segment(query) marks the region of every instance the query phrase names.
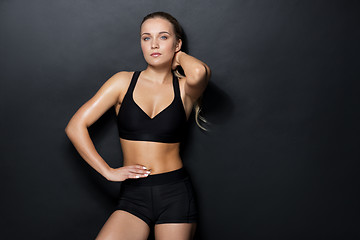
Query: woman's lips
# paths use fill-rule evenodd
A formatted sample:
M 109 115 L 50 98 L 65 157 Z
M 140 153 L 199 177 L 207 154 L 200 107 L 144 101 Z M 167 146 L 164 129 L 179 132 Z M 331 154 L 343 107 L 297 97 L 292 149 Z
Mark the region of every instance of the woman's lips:
M 156 57 L 160 56 L 162 54 L 158 53 L 152 53 L 151 56 Z

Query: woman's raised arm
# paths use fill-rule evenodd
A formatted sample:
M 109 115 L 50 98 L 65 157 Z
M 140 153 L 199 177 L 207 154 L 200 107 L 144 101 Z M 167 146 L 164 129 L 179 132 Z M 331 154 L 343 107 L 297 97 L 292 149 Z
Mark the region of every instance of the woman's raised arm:
M 199 98 L 205 89 L 207 85 L 210 78 L 211 72 L 209 67 L 203 62 L 179 50 L 174 57 L 173 66 L 175 69 L 176 65 L 180 65 L 183 69 L 186 76 L 185 93 L 189 96 L 195 101 Z
M 90 126 L 104 114 L 108 109 L 116 104 L 119 98 L 121 87 L 124 84 L 122 80 L 127 76 L 125 72 L 120 72 L 115 74 L 105 82 L 93 97 L 80 107 L 70 120 L 65 129 L 67 135 L 83 159 L 98 172 L 106 178 L 110 168 L 108 165 L 98 153 L 89 135 L 88 128 Z

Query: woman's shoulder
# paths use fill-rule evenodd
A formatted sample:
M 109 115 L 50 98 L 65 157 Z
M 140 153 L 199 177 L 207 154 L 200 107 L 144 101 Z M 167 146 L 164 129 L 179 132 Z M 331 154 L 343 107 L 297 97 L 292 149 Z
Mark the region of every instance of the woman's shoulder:
M 120 71 L 115 73 L 108 79 L 109 85 L 111 85 L 111 88 L 117 91 L 118 93 L 118 101 L 116 106 L 116 110 L 118 113 L 118 109 L 122 101 L 123 97 L 124 97 L 131 82 L 132 77 L 134 73 L 134 71 Z
M 108 79 L 109 85 L 111 85 L 111 88 L 117 89 L 117 91 L 120 91 L 120 95 L 123 95 L 127 90 L 130 84 L 134 71 L 120 71 L 115 73 Z
M 122 87 L 122 86 L 124 87 L 128 86 L 130 82 L 133 75 L 134 71 L 120 71 L 115 73 L 107 80 L 111 82 L 111 85 L 116 85 Z
M 112 75 L 114 76 L 110 77 L 120 81 L 126 81 L 130 79 L 128 78 L 131 78 L 134 72 L 135 71 L 120 71 L 118 72 Z

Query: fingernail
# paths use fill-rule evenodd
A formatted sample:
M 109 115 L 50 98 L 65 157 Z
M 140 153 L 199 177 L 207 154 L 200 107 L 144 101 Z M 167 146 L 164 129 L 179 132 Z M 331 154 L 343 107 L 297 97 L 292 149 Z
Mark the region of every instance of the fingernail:
M 143 168 L 143 169 L 147 169 L 144 165 Z
M 139 178 L 141 176 L 137 175 L 136 178 Z
M 145 172 L 148 174 L 151 172 L 149 171 Z

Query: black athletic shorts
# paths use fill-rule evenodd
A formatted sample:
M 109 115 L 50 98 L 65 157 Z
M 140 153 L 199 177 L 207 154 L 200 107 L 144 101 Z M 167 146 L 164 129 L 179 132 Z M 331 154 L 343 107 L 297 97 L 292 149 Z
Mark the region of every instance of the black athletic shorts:
M 190 177 L 184 167 L 173 171 L 157 174 L 147 176 L 149 177 L 134 179 L 126 179 L 121 185 L 120 194 L 116 210 L 124 210 L 138 217 L 147 223 L 151 229 L 155 224 L 168 223 L 187 223 L 196 222 L 198 215 L 197 204 L 195 199 L 194 192 Z

